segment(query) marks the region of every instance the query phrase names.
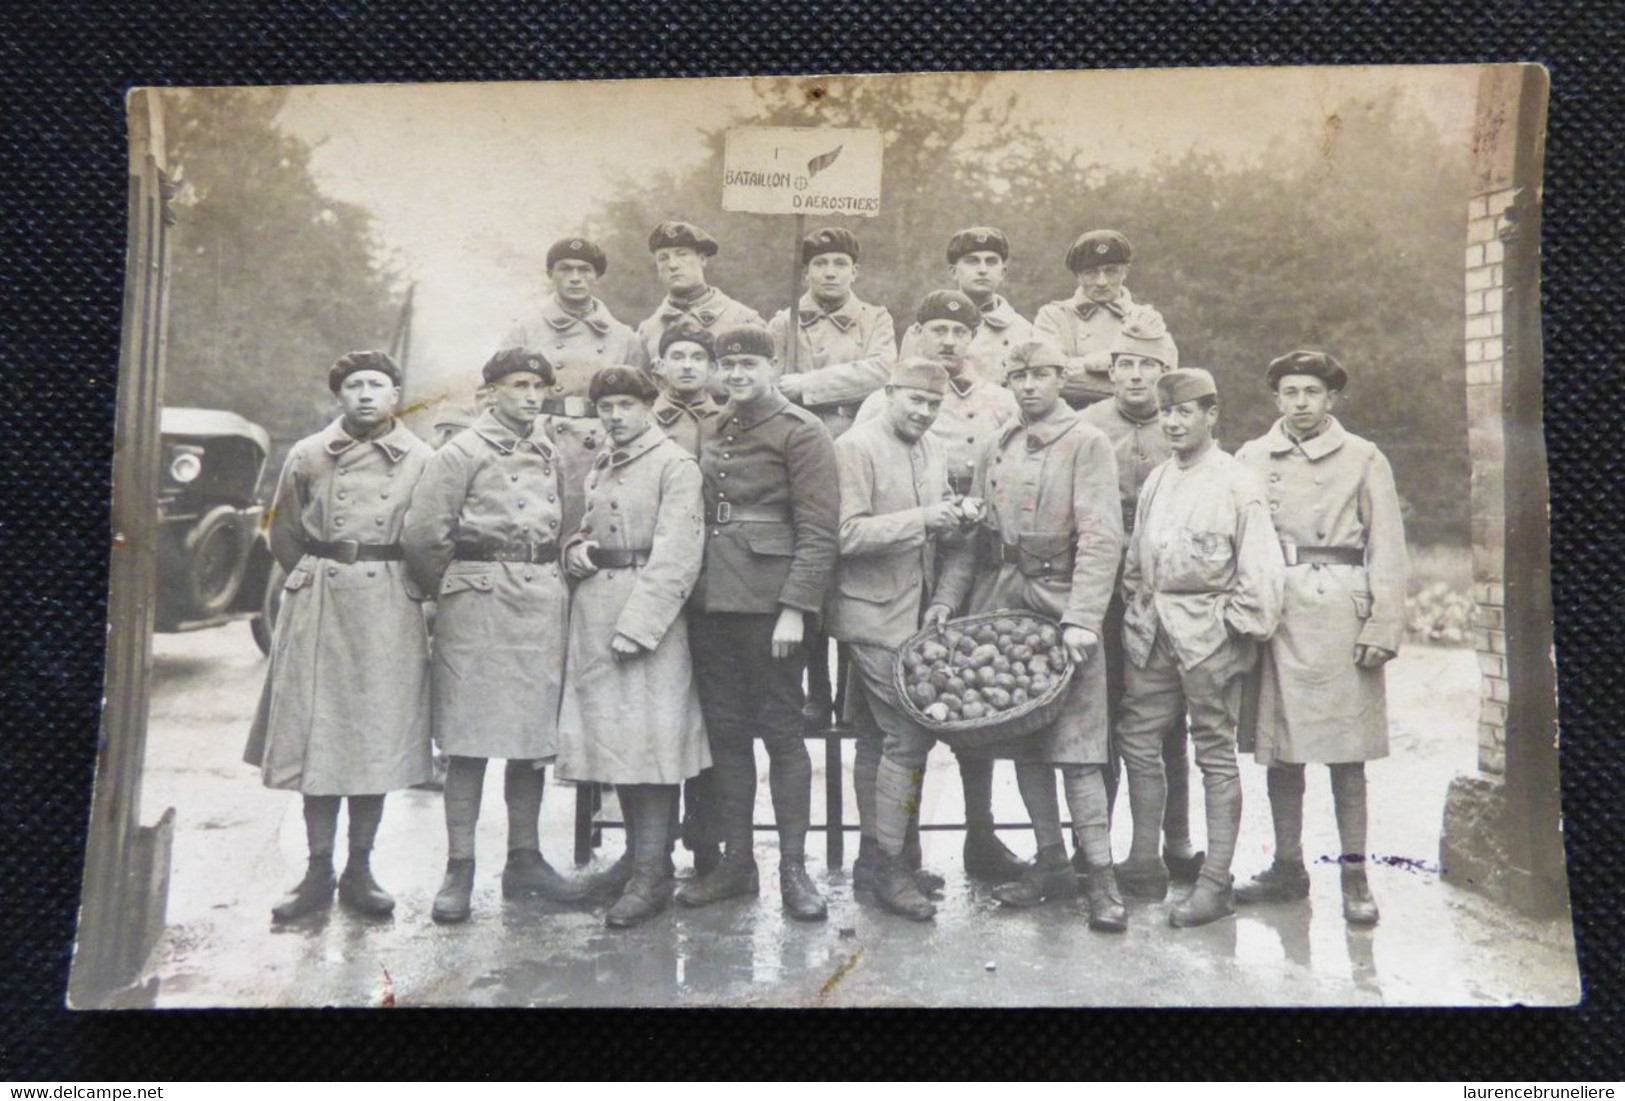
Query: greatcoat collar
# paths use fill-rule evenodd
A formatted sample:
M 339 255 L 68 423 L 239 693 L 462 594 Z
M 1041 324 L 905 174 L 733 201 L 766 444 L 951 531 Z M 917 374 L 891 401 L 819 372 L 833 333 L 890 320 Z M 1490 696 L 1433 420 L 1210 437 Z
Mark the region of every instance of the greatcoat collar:
M 800 301 L 798 313 L 800 325 L 805 328 L 813 325 L 821 318 L 826 318 L 839 329 L 844 332 L 858 323 L 856 308 L 860 304 L 855 295 L 849 294 L 844 302 L 833 310 L 826 310 L 811 292 L 805 292 Z
M 399 420 L 392 418 L 390 430 L 381 436 L 370 440 L 358 440 L 345 431 L 342 417 L 331 423 L 322 435 L 322 448 L 330 455 L 336 457 L 356 446 L 373 445 L 391 462 L 397 462 L 409 452 L 411 434 Z
M 692 316 L 708 329 L 720 318 L 725 303 L 718 300 L 722 297 L 716 288 L 708 286 L 705 292 L 694 301 L 686 304 L 678 304 L 668 295 L 663 301 L 658 314 L 662 323 L 668 326 L 687 316 Z
M 626 465 L 650 451 L 668 438 L 660 427 L 652 423 L 637 437 L 627 444 L 601 453 L 594 461 L 594 468 L 599 470 Z
M 1104 309 L 1120 319 L 1126 316 L 1127 312 L 1134 304 L 1131 296 L 1127 288 L 1123 288 L 1117 299 L 1104 304 L 1096 303 L 1088 297 L 1080 286 L 1069 301 L 1071 308 L 1084 321 L 1090 320 L 1098 310 Z
M 556 331 L 563 332 L 578 323 L 584 324 L 601 335 L 609 332 L 611 319 L 607 309 L 602 302 L 594 297 L 591 301 L 591 306 L 585 315 L 577 316 L 568 312 L 555 299 L 549 299 L 543 309 L 543 317 L 546 323 Z
M 775 390 L 747 411 L 731 402 L 720 411 L 738 422 L 743 430 L 749 430 L 765 422 L 790 407 L 791 403 L 779 392 Z
M 996 331 L 1005 329 L 1019 317 L 1006 299 L 995 293 L 987 304 L 981 307 L 981 319 L 983 324 Z
M 1044 419 L 1029 424 L 1019 416 L 1002 427 L 1000 438 L 1000 446 L 1007 444 L 1017 432 L 1025 430 L 1027 434 L 1027 450 L 1034 451 L 1045 449 L 1080 423 L 1080 414 L 1062 402 L 1057 402 L 1056 407 Z
M 519 449 L 529 449 L 548 458 L 555 458 L 555 450 L 543 431 L 539 421 L 535 423 L 529 436 L 521 437 L 499 419 L 492 409 L 483 411 L 471 427 L 472 431 L 490 444 L 503 454 L 510 454 Z
M 1340 449 L 1346 441 L 1347 434 L 1335 417 L 1328 416 L 1320 431 L 1308 439 L 1300 441 L 1294 439 L 1287 431 L 1284 417 L 1274 424 L 1264 438 L 1267 450 L 1273 455 L 1281 455 L 1296 450 L 1301 452 L 1312 461 L 1316 461 Z
M 654 411 L 654 419 L 663 428 L 670 426 L 686 415 L 700 421 L 713 417 L 720 411 L 721 407 L 710 394 L 702 391 L 700 397 L 691 402 L 685 402 L 668 393 L 663 395 L 660 404 Z

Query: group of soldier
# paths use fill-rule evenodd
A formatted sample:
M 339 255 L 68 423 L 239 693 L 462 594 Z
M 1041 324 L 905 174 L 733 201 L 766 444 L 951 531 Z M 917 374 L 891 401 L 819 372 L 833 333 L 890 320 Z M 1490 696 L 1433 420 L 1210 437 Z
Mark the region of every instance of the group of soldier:
M 272 548 L 289 575 L 248 757 L 269 786 L 302 792 L 310 866 L 273 918 L 288 922 L 340 902 L 368 915 L 394 908 L 368 865 L 386 793 L 429 779 L 432 741 L 443 757 L 448 859 L 432 918 L 460 922 L 472 913 L 476 830 L 487 760 L 502 758 L 508 831 L 503 896 L 607 901 L 609 926 L 635 926 L 677 901 L 699 907 L 760 893 L 753 835 L 758 739 L 766 748 L 784 909 L 795 920 L 823 920 L 827 901 L 804 865 L 812 777 L 805 730 L 808 691 L 827 693 L 830 637 L 844 657 L 861 837 L 852 886 L 903 918 L 930 920 L 945 880 L 921 866 L 919 804 L 932 733 L 899 697 L 892 668 L 903 642 L 961 615 L 1022 610 L 1052 620 L 1072 671 L 1058 719 L 1041 731 L 955 754 L 966 804 L 965 871 L 1009 907 L 1080 897 L 1091 929 L 1124 931 L 1127 899 L 1165 900 L 1173 882 L 1191 886 L 1168 911 L 1173 926 L 1205 925 L 1248 903 L 1301 901 L 1310 890 L 1302 839 L 1306 764 L 1330 766 L 1345 919 L 1371 925 L 1379 916 L 1366 876 L 1366 762 L 1388 753 L 1383 666 L 1399 650 L 1407 559 L 1398 498 L 1386 459 L 1332 416 L 1348 373 L 1324 351 L 1291 351 L 1258 370 L 1281 418 L 1231 456 L 1215 444 L 1220 396 L 1208 371 L 1183 367 L 1161 314 L 1129 296 L 1130 242 L 1111 229 L 1083 233 L 1065 255 L 1078 290 L 1026 320 L 1001 296 L 1010 247 L 997 228 L 969 227 L 947 241 L 949 288 L 925 294 L 899 343 L 890 312 L 856 297 L 860 243 L 844 228 L 817 229 L 801 243 L 806 294 L 767 321 L 707 282 L 716 240 L 688 222 L 662 222 L 648 241 L 666 299 L 633 331 L 595 296 L 606 256 L 586 238 L 561 239 L 547 252 L 547 305 L 484 365 L 478 407 L 432 448 L 399 423 L 400 369 L 381 351 L 346 354 L 327 375 L 342 416 L 290 452 L 271 515 Z M 563 779 L 615 785 L 627 831 L 624 856 L 596 877 L 565 877 L 543 858 L 538 827 L 547 764 Z M 1272 864 L 1240 887 L 1230 876 L 1242 811 L 1238 743 L 1265 766 L 1276 841 Z M 995 758 L 1009 759 L 1036 837 L 1036 857 L 1022 861 L 996 838 L 992 808 Z M 1122 772 L 1133 829 L 1127 860 L 1114 864 L 1109 825 Z M 1205 794 L 1206 852 L 1191 845 L 1188 744 Z M 338 815 L 348 798 L 348 863 L 334 876 Z M 692 874 L 676 879 L 676 840 L 692 852 Z M 1068 858 L 1059 806 L 1064 797 L 1076 847 Z

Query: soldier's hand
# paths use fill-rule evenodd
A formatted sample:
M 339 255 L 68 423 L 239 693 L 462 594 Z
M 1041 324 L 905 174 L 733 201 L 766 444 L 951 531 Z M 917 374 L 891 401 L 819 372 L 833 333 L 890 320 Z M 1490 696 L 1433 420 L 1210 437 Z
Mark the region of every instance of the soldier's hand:
M 961 522 L 961 513 L 957 505 L 950 501 L 942 501 L 929 505 L 923 506 L 922 511 L 926 529 L 929 534 L 938 534 L 957 529 Z
M 938 603 L 933 603 L 928 608 L 924 616 L 922 625 L 924 629 L 940 633 L 945 627 L 952 614 L 952 608 L 946 604 Z
M 613 659 L 617 662 L 623 662 L 636 657 L 645 652 L 644 647 L 623 634 L 617 632 L 611 639 L 610 646 Z
M 1081 665 L 1088 660 L 1089 656 L 1099 644 L 1099 637 L 1095 632 L 1078 626 L 1065 626 L 1062 632 L 1062 642 L 1074 664 Z
M 1357 644 L 1354 649 L 1354 662 L 1359 668 L 1374 669 L 1380 668 L 1390 660 L 1396 656 L 1394 652 L 1383 648 L 1371 645 Z
M 566 570 L 572 578 L 583 579 L 597 573 L 597 568 L 590 559 L 590 550 L 598 545 L 594 542 L 589 541 L 571 545 L 566 552 Z
M 783 660 L 794 656 L 798 653 L 804 639 L 804 613 L 797 609 L 786 607 L 781 607 L 772 635 L 772 656 L 776 659 Z
M 986 515 L 986 503 L 982 498 L 966 496 L 959 500 L 959 509 L 961 516 L 961 527 L 967 531 L 979 525 Z

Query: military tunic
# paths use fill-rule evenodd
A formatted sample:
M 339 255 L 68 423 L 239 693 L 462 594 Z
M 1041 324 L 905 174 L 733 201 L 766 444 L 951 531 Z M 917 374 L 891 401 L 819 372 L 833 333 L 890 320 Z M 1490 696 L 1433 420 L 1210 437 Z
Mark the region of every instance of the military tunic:
M 1154 409 L 1144 419 L 1137 419 L 1125 412 L 1115 400 L 1097 402 L 1081 411 L 1082 420 L 1101 430 L 1113 444 L 1118 466 L 1120 496 L 1123 512 L 1125 533 L 1131 534 L 1140 491 L 1151 472 L 1171 455 L 1171 448 L 1161 430 L 1159 416 Z
M 630 565 L 607 565 L 575 584 L 570 615 L 567 681 L 562 702 L 558 772 L 561 779 L 627 784 L 677 784 L 710 766 L 710 756 L 693 675 L 684 607 L 700 570 L 704 538 L 701 477 L 697 462 L 653 425 L 634 441 L 601 454 L 587 480 L 587 502 L 582 527 L 568 542 L 592 541 L 605 551 L 639 556 Z M 616 661 L 609 645 L 618 633 L 645 647 L 637 657 Z
M 968 493 L 975 477 L 977 460 L 989 442 L 1003 426 L 1019 417 L 1019 404 L 1005 386 L 967 375 L 951 379 L 936 420 L 928 434 L 940 444 L 952 487 L 959 493 Z M 865 400 L 856 417 L 856 423 L 862 424 L 884 416 L 887 398 L 883 390 Z
M 1003 296 L 994 295 L 988 303 L 980 307 L 981 322 L 967 351 L 967 357 L 982 378 L 994 384 L 1002 384 L 1006 376 L 1008 356 L 1013 348 L 1033 338 L 1033 323 L 1020 315 Z M 904 335 L 899 360 L 926 355 L 921 349 L 921 331 L 919 325 L 910 325 Z
M 570 598 L 557 556 L 562 520 L 558 451 L 539 429 L 521 439 L 489 410 L 435 453 L 414 493 L 401 540 L 417 583 L 439 596 L 432 663 L 434 732 L 446 755 L 542 760 L 555 755 Z
M 1263 478 L 1270 511 L 1287 556 L 1284 604 L 1279 625 L 1263 654 L 1257 728 L 1243 731 L 1243 745 L 1251 735 L 1259 763 L 1355 763 L 1388 755 L 1388 734 L 1384 668 L 1358 668 L 1352 659 L 1355 645 L 1373 646 L 1397 653 L 1403 637 L 1407 558 L 1402 516 L 1391 468 L 1374 444 L 1345 430 L 1335 418 L 1328 418 L 1320 433 L 1296 442 L 1279 421 L 1263 436 L 1242 446 L 1236 457 Z M 1297 547 L 1343 548 L 1363 559 L 1360 564 L 1294 562 Z
M 860 402 L 885 385 L 897 356 L 894 321 L 886 308 L 865 303 L 852 296 L 835 309 L 826 310 L 810 292 L 801 298 L 798 309 L 796 374 L 803 382 L 799 404 L 817 413 L 834 438 L 850 428 Z M 789 371 L 789 310 L 779 310 L 768 324 L 779 362 Z
M 606 436 L 587 399 L 592 376 L 604 366 L 622 365 L 641 368 L 647 364 L 642 345 L 630 327 L 616 319 L 602 302 L 594 298 L 588 311 L 580 318 L 550 299 L 536 318 L 509 331 L 508 343 L 540 352 L 554 368 L 555 381 L 544 405 L 546 431 L 559 450 L 563 499 L 562 530 L 573 531 L 580 521 L 583 502 L 582 484 Z
M 977 545 L 949 552 L 936 599 L 955 608 L 967 605 L 969 614 L 1023 609 L 1099 634 L 1116 579 L 1123 544 L 1114 454 L 1107 438 L 1061 403 L 1047 416 L 1037 422 L 1012 421 L 984 447 L 972 492 L 988 502 L 987 532 Z M 1074 673 L 1063 715 L 1045 732 L 994 747 L 996 755 L 1057 764 L 1103 764 L 1107 762 L 1108 718 L 1104 651 L 1098 645 Z
M 723 407 L 709 394 L 703 392 L 692 402 L 680 401 L 668 392 L 663 392 L 655 401 L 652 410 L 653 419 L 666 435 L 690 454 L 697 457 L 705 435 L 716 423 Z
M 651 364 L 659 358 L 659 343 L 666 330 L 682 322 L 703 329 L 714 337 L 724 329 L 742 325 L 764 325 L 763 320 L 757 312 L 714 287 L 707 287 L 704 293 L 692 302 L 680 303 L 667 296 L 653 314 L 638 325 L 636 335 L 642 346 L 645 362 Z
M 1033 319 L 1034 338 L 1058 347 L 1068 361 L 1061 396 L 1077 409 L 1112 396 L 1108 358 L 1097 353 L 1109 353 L 1123 326 L 1123 319 L 1136 306 L 1126 287 L 1112 303 L 1096 304 L 1080 288 L 1071 298 L 1045 304 Z
M 340 561 L 307 553 L 310 542 L 398 543 L 412 490 L 433 455 L 429 447 L 397 421 L 381 438 L 361 442 L 345 432 L 341 420 L 295 444 L 287 458 L 270 515 L 272 552 L 288 574 L 275 630 L 264 699 L 250 739 L 248 762 L 260 765 L 266 786 L 316 795 L 375 795 L 426 781 L 430 776 L 428 644 L 418 590 L 401 561 Z

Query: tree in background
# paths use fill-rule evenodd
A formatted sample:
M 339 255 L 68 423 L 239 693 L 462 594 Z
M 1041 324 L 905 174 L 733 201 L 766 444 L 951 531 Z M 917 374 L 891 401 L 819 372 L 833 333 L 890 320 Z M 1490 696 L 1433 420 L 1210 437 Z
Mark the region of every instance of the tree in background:
M 174 236 L 165 403 L 230 409 L 260 423 L 283 444 L 315 430 L 333 410 L 325 392 L 325 369 L 342 353 L 361 347 L 388 347 L 397 305 L 389 274 L 378 265 L 369 214 L 359 207 L 324 197 L 309 172 L 310 146 L 281 132 L 274 121 L 288 93 L 278 89 L 214 89 L 166 93 L 168 158 L 183 180 Z
M 808 225 L 839 224 L 857 233 L 863 246 L 859 296 L 888 307 L 902 326 L 922 294 L 946 281 L 945 244 L 953 230 L 972 224 L 996 224 L 1011 238 L 1012 260 L 1006 295 L 1029 318 L 1046 301 L 1068 297 L 1076 285 L 1063 263 L 1068 244 L 1085 229 L 1113 226 L 1127 234 L 1137 250 L 1129 288 L 1164 312 L 1186 364 L 1214 371 L 1225 403 L 1223 435 L 1230 447 L 1264 430 L 1276 414 L 1261 379 L 1269 359 L 1300 346 L 1320 347 L 1342 358 L 1354 377 L 1343 412 L 1352 429 L 1377 441 L 1393 462 L 1414 538 L 1423 542 L 1468 541 L 1468 465 L 1462 369 L 1462 253 L 1467 159 L 1392 95 L 1340 104 L 1317 136 L 1286 135 L 1257 163 L 1233 163 L 1199 152 L 1128 170 L 1087 162 L 1024 118 L 1016 97 L 994 95 L 991 75 L 940 76 L 757 80 L 761 108 L 735 125 L 868 126 L 885 134 L 882 209 L 877 218 L 810 218 Z M 648 229 L 667 217 L 696 221 L 716 236 L 723 249 L 710 270 L 715 283 L 768 316 L 788 303 L 792 219 L 723 212 L 720 203 L 724 133 L 709 135 L 710 157 L 694 172 L 628 177 L 612 190 L 593 229 L 620 272 L 610 305 L 634 325 L 662 298 L 645 248 Z

